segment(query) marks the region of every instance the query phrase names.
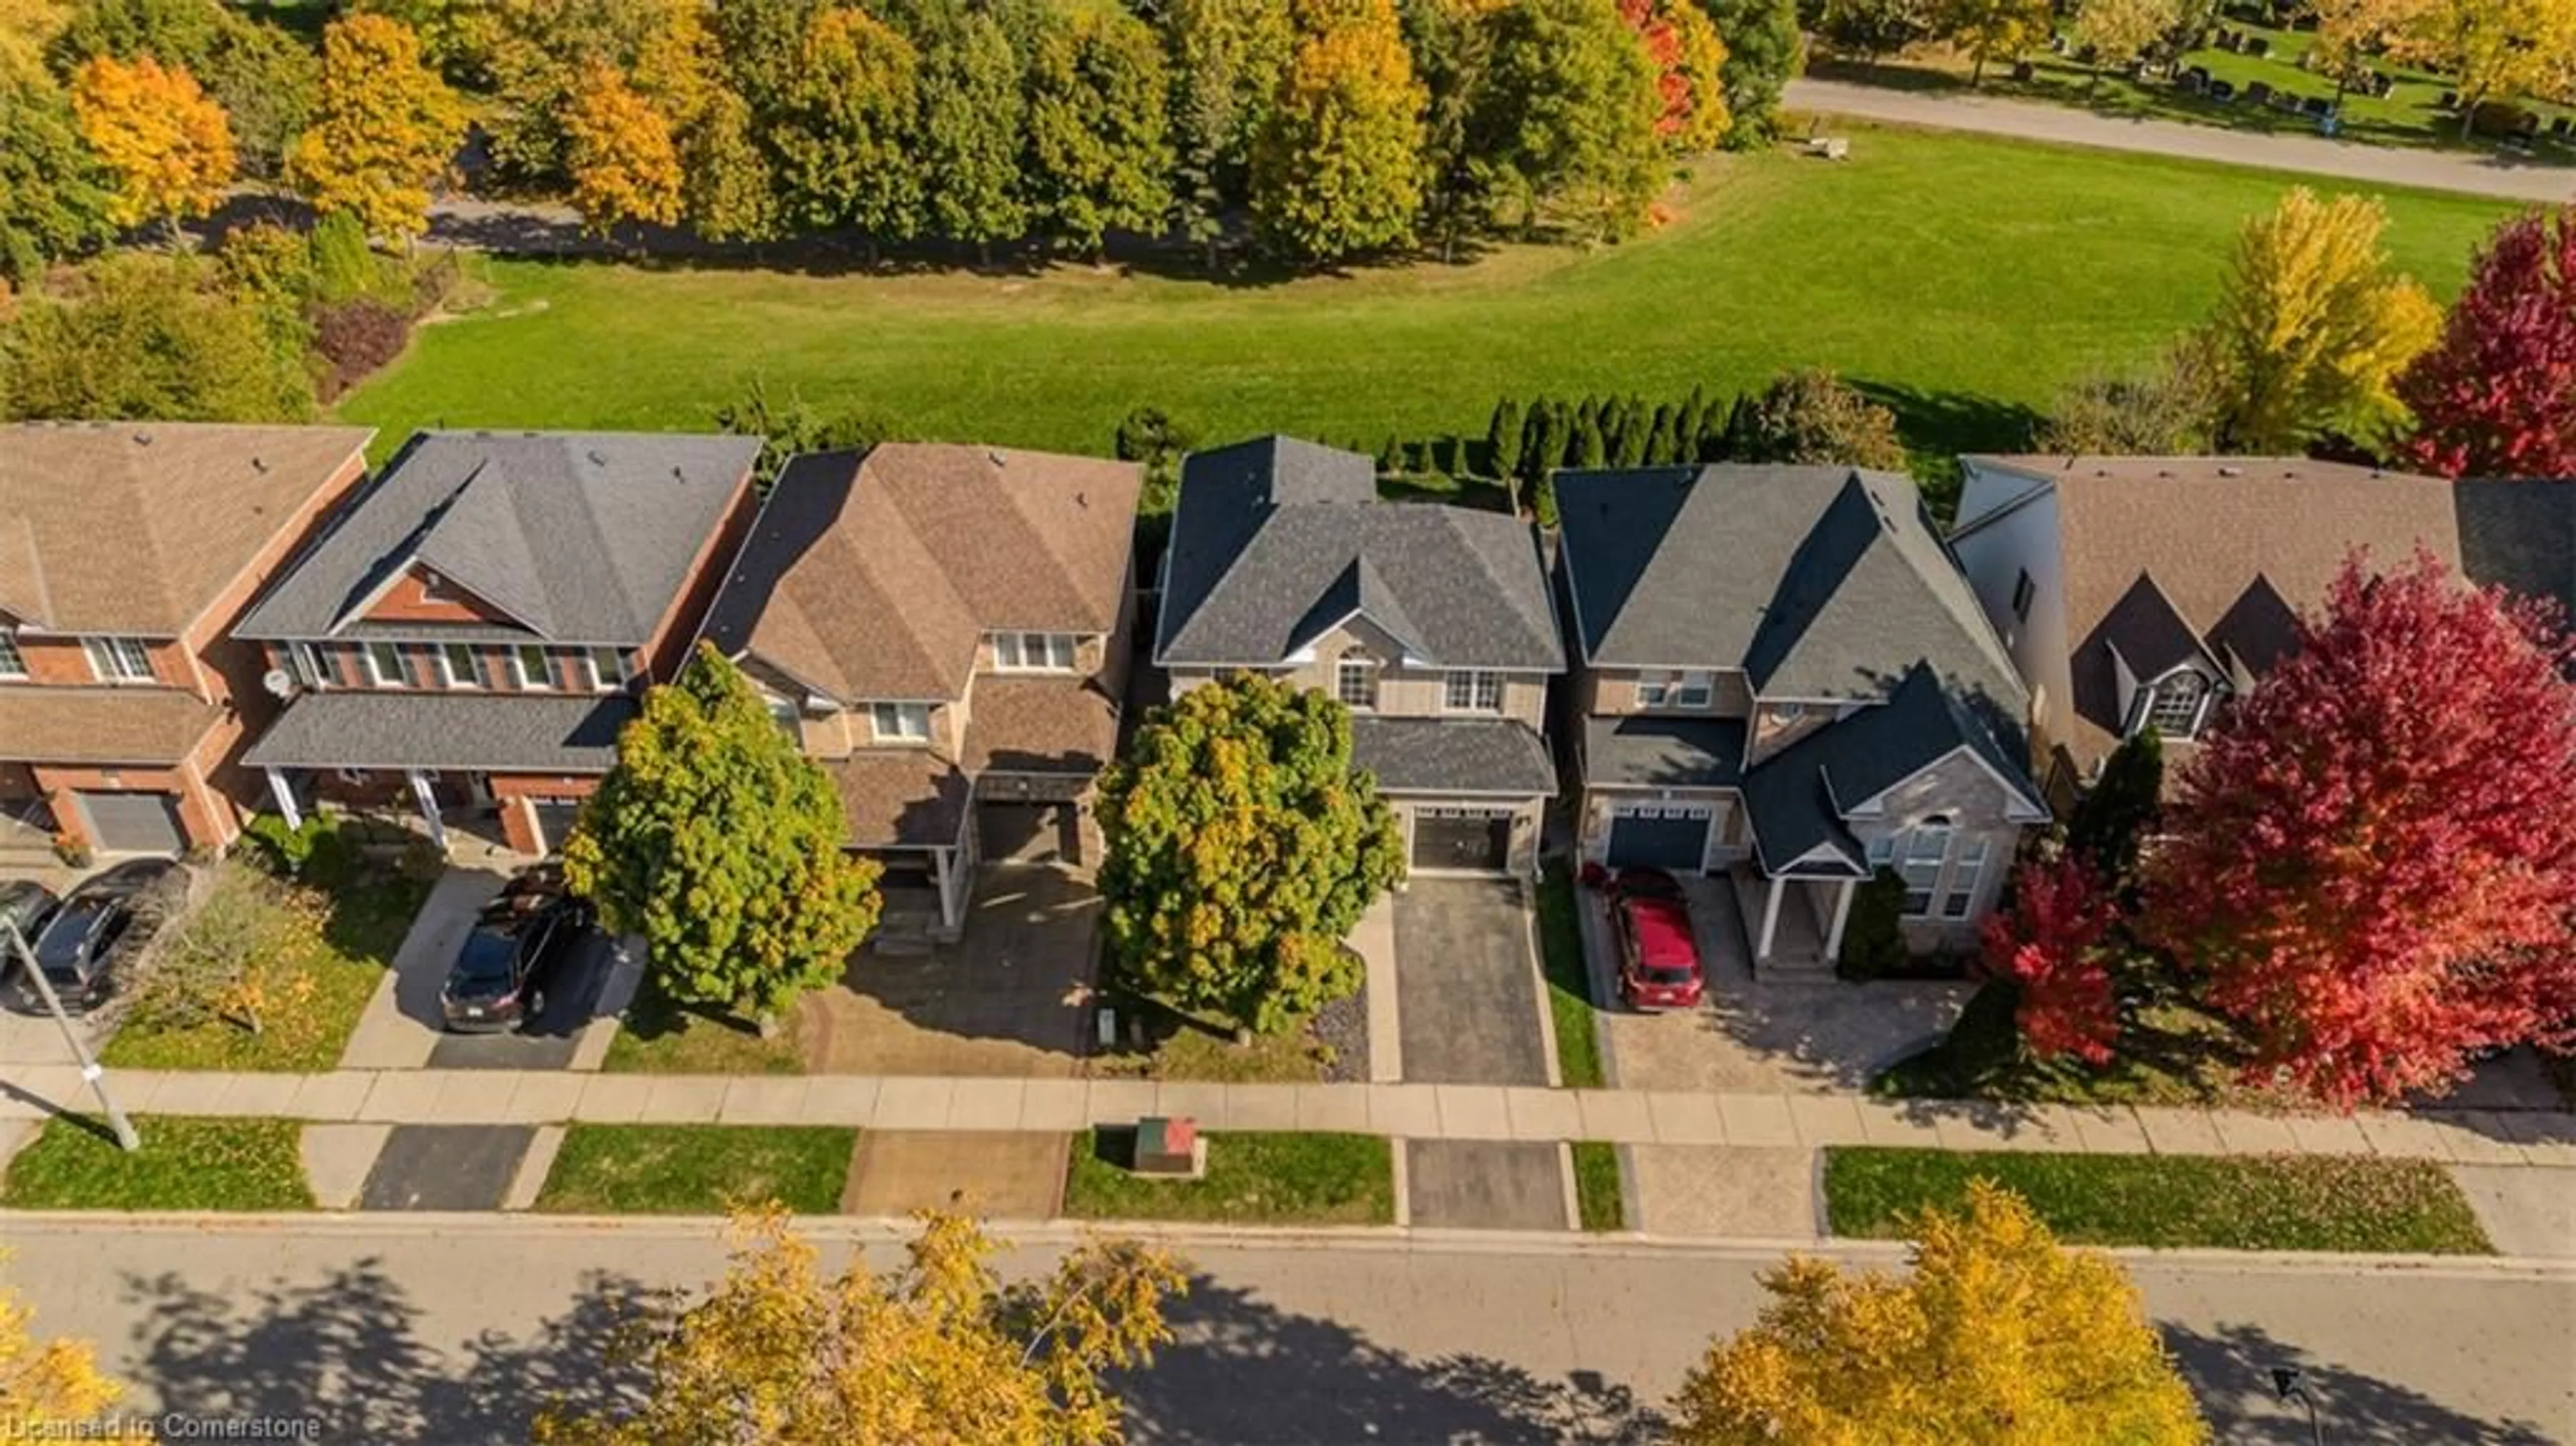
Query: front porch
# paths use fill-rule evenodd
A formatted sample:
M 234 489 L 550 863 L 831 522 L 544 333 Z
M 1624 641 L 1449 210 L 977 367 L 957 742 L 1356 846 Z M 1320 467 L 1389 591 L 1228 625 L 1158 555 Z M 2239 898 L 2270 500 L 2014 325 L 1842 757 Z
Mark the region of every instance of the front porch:
M 544 855 L 557 841 L 531 838 L 527 811 L 534 807 L 530 799 L 497 792 L 486 774 L 426 770 L 336 771 L 328 775 L 316 770 L 263 768 L 271 803 L 288 826 L 298 828 L 315 813 L 326 813 L 386 832 L 418 837 L 460 865 L 490 864 L 507 869 Z
M 1779 982 L 1829 981 L 1833 978 L 1858 881 L 1854 878 L 1816 878 L 1765 876 L 1748 864 L 1729 871 L 1727 876 L 1748 931 L 1756 975 Z

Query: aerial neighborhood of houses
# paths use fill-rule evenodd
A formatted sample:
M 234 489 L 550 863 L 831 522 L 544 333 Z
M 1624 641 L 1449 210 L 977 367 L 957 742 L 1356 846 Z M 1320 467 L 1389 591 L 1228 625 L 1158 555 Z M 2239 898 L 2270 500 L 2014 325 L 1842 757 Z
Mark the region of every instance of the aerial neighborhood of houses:
M 2306 459 L 1968 456 L 1957 523 L 1944 534 L 1907 477 L 1837 466 L 1733 465 L 1559 472 L 1554 532 L 1502 511 L 1381 498 L 1371 458 L 1271 435 L 1188 456 L 1167 551 L 1138 566 L 1136 464 L 977 445 L 895 443 L 794 457 L 764 490 L 753 437 L 439 430 L 411 437 L 370 475 L 364 428 L 101 422 L 18 424 L 0 432 L 0 806 L 13 846 L 144 856 L 229 847 L 254 813 L 395 813 L 443 849 L 462 835 L 531 858 L 558 851 L 649 687 L 669 680 L 701 639 L 740 665 L 841 798 L 848 848 L 882 863 L 886 929 L 954 939 L 981 859 L 1099 862 L 1094 783 L 1140 710 L 1243 670 L 1325 692 L 1351 710 L 1354 757 L 1393 804 L 1413 871 L 1533 877 L 1559 800 L 1566 846 L 1581 864 L 1729 879 L 1758 969 L 1785 978 L 1830 974 L 1859 884 L 1884 870 L 1903 880 L 1903 934 L 1919 950 L 1970 946 L 2026 834 L 2072 803 L 2119 740 L 2149 729 L 2180 745 L 2273 664 L 2352 547 L 2389 559 L 2422 549 L 2479 581 L 2564 600 L 2576 594 L 2576 489 L 2460 483 Z

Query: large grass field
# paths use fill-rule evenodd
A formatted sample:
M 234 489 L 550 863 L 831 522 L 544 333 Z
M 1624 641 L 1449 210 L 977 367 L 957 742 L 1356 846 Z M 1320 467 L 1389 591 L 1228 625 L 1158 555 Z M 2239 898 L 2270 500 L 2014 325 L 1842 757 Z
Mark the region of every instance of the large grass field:
M 410 355 L 343 402 L 342 416 L 380 426 L 379 455 L 418 426 L 700 428 L 755 378 L 824 406 L 868 403 L 923 436 L 1102 452 L 1130 407 L 1164 406 L 1212 440 L 1279 429 L 1343 440 L 1481 432 L 1497 396 L 1736 389 L 1798 364 L 1831 366 L 1896 406 L 1918 451 L 2015 446 L 2060 385 L 2094 367 L 2142 367 L 2209 306 L 2241 219 L 2272 205 L 2295 177 L 2181 162 L 1898 129 L 1855 127 L 1852 159 L 1834 164 L 1782 152 L 1710 160 L 1679 199 L 1677 219 L 1646 238 L 1613 248 L 1507 247 L 1475 260 L 1262 283 L 1066 266 L 1029 274 L 806 274 L 740 267 L 520 261 L 490 263 L 491 304 L 425 332 Z M 2392 194 L 2388 243 L 2398 262 L 2446 295 L 2461 283 L 2472 245 L 2508 206 L 2467 197 Z

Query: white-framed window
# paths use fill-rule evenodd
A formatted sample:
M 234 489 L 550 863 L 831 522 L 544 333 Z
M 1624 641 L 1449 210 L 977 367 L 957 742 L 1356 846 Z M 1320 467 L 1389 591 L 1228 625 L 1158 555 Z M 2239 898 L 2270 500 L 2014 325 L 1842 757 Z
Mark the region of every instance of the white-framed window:
M 2175 739 L 2188 739 L 2196 735 L 2209 690 L 2208 681 L 2196 672 L 2186 670 L 2174 674 L 2156 684 L 2150 692 L 2142 711 L 2142 726 L 2152 728 L 2165 737 Z
M 2026 623 L 2035 594 L 2035 583 L 2027 570 L 2020 570 L 2017 575 L 2011 602 L 2011 610 L 2016 619 Z
M 141 639 L 129 637 L 103 636 L 83 638 L 84 649 L 94 675 L 98 680 L 112 683 L 149 682 L 154 678 L 149 653 Z
M 1958 920 L 1967 918 L 1973 906 L 1987 859 L 1989 846 L 1988 839 L 1980 837 L 1965 842 L 1951 868 L 1942 898 L 1941 915 L 1944 919 Z
M 1934 892 L 1940 882 L 1943 864 L 1948 852 L 1952 830 L 1947 820 L 1935 818 L 1908 830 L 1897 858 L 1897 870 L 1905 886 L 1903 916 L 1911 918 L 1927 917 L 1932 913 Z
M 1076 667 L 1076 640 L 1071 634 L 1023 632 L 998 632 L 991 635 L 996 671 L 1015 671 L 1070 672 Z
M 370 681 L 380 687 L 400 687 L 408 684 L 404 658 L 399 646 L 391 642 L 375 641 L 365 645 L 364 655 Z
M 23 654 L 18 645 L 15 630 L 7 628 L 0 628 L 0 679 L 23 680 L 29 676 L 27 665 Z
M 1378 692 L 1378 671 L 1375 663 L 1367 659 L 1346 657 L 1337 663 L 1335 677 L 1335 696 L 1343 705 L 1356 710 L 1372 710 L 1376 707 Z
M 1700 709 L 1708 707 L 1713 697 L 1713 679 L 1709 672 L 1701 670 L 1647 670 L 1640 674 L 1637 686 L 1638 703 L 1645 708 L 1665 708 Z
M 594 691 L 613 691 L 623 686 L 626 680 L 625 656 L 622 650 L 609 647 L 594 647 L 583 650 L 581 656 L 590 689 Z
M 798 707 L 794 702 L 773 696 L 764 695 L 764 703 L 770 715 L 782 730 L 792 739 L 802 741 L 801 721 Z
M 442 685 L 451 689 L 476 689 L 483 685 L 474 649 L 470 645 L 451 642 L 439 646 L 436 653 Z
M 512 663 L 514 679 L 520 689 L 533 691 L 546 691 L 554 688 L 549 655 L 542 646 L 522 644 L 512 648 Z
M 927 742 L 930 736 L 930 704 L 915 702 L 879 702 L 871 705 L 872 734 L 877 742 Z
M 1444 688 L 1444 705 L 1447 711 L 1493 713 L 1501 711 L 1505 681 L 1500 673 L 1480 670 L 1454 670 L 1446 674 Z

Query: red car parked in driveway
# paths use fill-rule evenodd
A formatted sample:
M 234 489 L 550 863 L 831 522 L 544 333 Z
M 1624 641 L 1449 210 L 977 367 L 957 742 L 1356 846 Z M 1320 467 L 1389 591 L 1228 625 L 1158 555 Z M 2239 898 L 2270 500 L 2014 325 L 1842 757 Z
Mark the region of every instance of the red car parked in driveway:
M 1676 880 L 1659 870 L 1631 869 L 1622 871 L 1610 883 L 1608 895 L 1620 950 L 1620 990 L 1625 1003 L 1642 1010 L 1694 1008 L 1704 992 L 1704 973 L 1688 905 Z

